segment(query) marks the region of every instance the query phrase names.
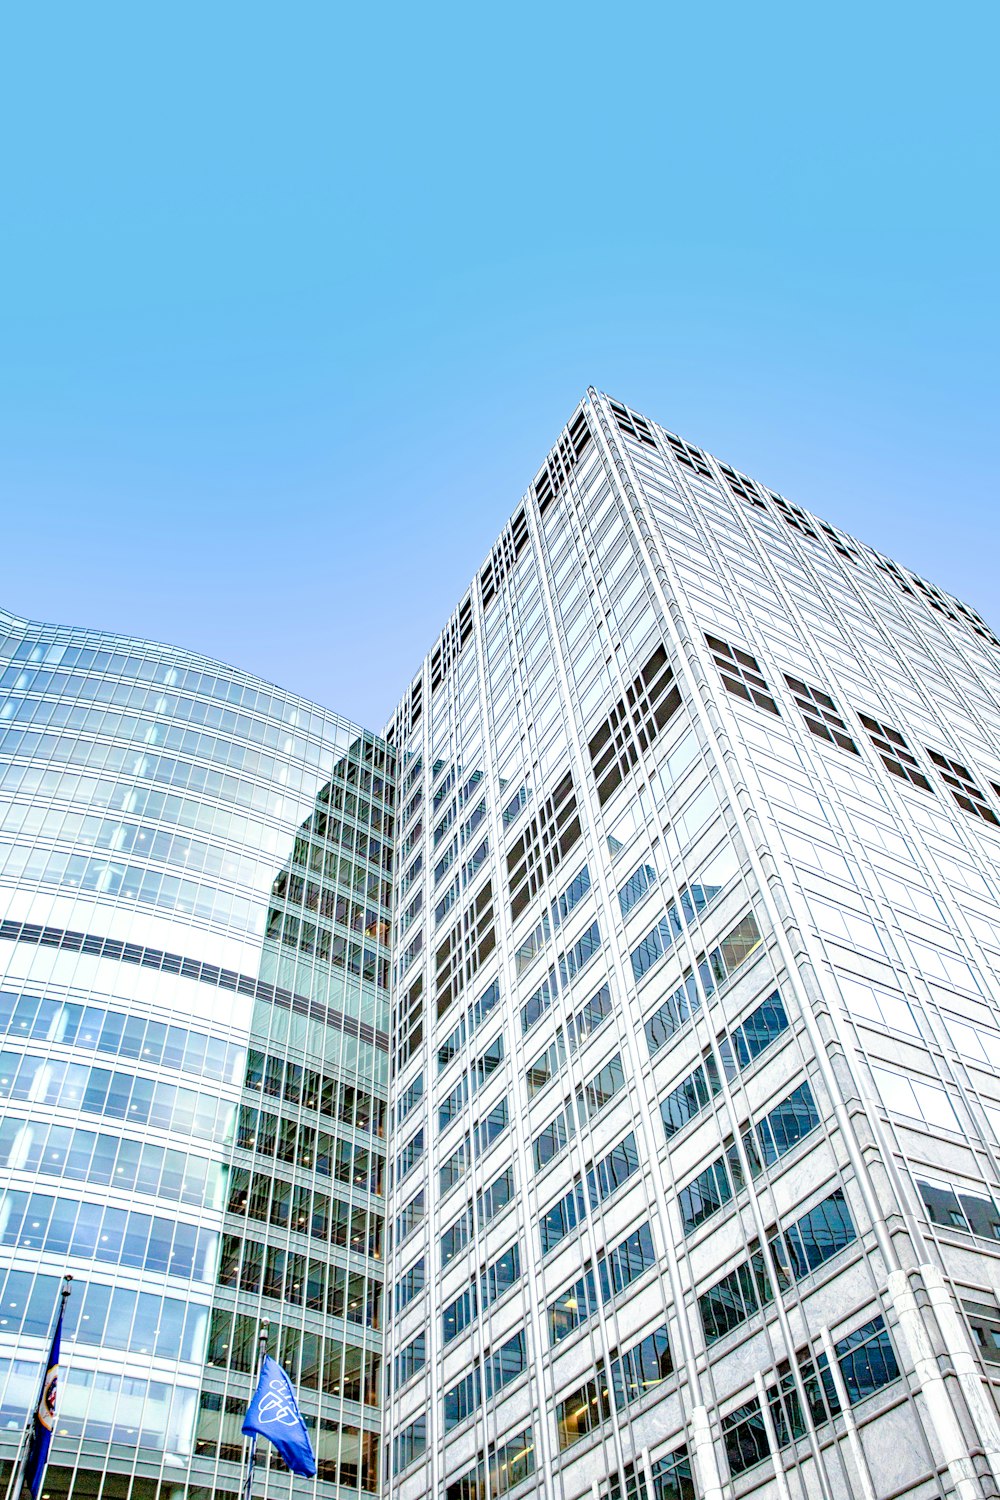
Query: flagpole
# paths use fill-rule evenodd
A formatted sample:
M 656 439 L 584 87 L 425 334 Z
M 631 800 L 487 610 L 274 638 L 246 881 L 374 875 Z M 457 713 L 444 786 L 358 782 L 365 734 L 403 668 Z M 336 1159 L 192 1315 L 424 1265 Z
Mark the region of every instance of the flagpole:
M 47 1353 L 38 1396 L 35 1403 L 29 1411 L 25 1426 L 22 1432 L 17 1454 L 5 1495 L 5 1500 L 18 1500 L 24 1483 L 25 1471 L 33 1433 L 36 1413 L 43 1397 L 48 1371 L 49 1354 Z M 66 1300 L 71 1295 L 73 1275 L 68 1273 L 63 1276 L 63 1285 L 59 1294 L 58 1310 L 50 1333 L 50 1347 L 55 1328 L 65 1309 Z
M 255 1466 L 257 1435 L 256 1431 L 251 1435 L 247 1463 L 246 1478 L 242 1494 L 242 1500 L 250 1500 Z M 267 1352 L 267 1345 L 269 1333 L 269 1322 L 265 1320 L 261 1325 L 258 1340 L 256 1364 L 253 1374 L 254 1387 L 258 1378 L 264 1357 Z M 16 1500 L 15 1496 L 10 1500 Z

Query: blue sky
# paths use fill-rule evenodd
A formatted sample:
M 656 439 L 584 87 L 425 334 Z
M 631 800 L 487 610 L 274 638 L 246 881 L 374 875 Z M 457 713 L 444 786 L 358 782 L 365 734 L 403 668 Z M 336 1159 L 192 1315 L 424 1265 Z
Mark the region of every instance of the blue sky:
M 42 4 L 8 11 L 0 45 L 0 498 L 5 528 L 3 603 L 22 614 L 166 639 L 239 664 L 379 727 L 589 382 L 602 387 L 969 600 L 1000 628 L 992 419 L 997 405 L 996 7 L 726 5 L 345 6 Z

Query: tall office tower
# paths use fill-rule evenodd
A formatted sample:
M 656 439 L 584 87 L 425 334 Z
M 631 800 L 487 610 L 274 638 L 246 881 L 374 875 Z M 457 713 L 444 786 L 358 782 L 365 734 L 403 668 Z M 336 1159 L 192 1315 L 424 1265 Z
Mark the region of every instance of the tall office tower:
M 240 1494 L 243 1420 L 260 1322 L 269 1319 L 269 1348 L 296 1381 L 320 1466 L 312 1495 L 329 1498 L 378 1490 L 381 1259 L 393 802 L 392 758 L 373 736 L 259 680 L 185 652 L 118 637 L 29 623 L 0 615 L 0 1049 L 0 1482 L 6 1486 L 26 1414 L 35 1403 L 62 1274 L 71 1273 L 56 1429 L 44 1495 L 142 1500 Z M 289 1475 L 262 1442 L 254 1495 L 289 1495 Z
M 710 1500 L 747 1495 L 812 1500 L 996 1496 L 1000 1474 L 1000 869 L 1000 644 L 971 608 L 679 438 L 592 390 L 572 418 L 389 722 L 400 778 L 391 1073 L 386 1446 L 390 1500 L 544 1495 L 547 1500 Z

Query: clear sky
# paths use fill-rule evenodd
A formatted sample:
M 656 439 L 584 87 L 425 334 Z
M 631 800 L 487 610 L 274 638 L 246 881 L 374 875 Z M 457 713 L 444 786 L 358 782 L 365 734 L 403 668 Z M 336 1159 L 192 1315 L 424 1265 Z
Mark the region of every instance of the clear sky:
M 1000 629 L 993 418 L 997 409 L 997 6 L 982 4 L 577 4 L 435 5 L 47 3 L 8 7 L 0 32 L 0 491 L 4 530 L 2 603 L 30 617 L 109 628 L 186 645 L 268 676 L 376 728 L 382 724 L 589 382 L 615 395 L 972 602 Z

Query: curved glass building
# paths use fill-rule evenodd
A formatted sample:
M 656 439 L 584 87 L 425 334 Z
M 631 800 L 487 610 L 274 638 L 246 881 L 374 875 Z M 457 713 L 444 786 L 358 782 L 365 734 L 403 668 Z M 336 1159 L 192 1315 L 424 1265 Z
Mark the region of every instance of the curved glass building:
M 74 1276 L 63 1343 L 64 1369 L 46 1496 L 234 1494 L 240 1490 L 241 1430 L 261 1320 L 269 1321 L 269 1348 L 297 1383 L 319 1463 L 315 1495 L 377 1490 L 387 1011 L 393 820 L 391 767 L 385 745 L 368 733 L 260 680 L 184 651 L 121 637 L 27 622 L 0 612 L 0 1452 L 9 1476 L 48 1345 L 61 1276 Z M 254 1494 L 288 1494 L 290 1477 L 278 1461 L 271 1471 L 263 1443 Z

